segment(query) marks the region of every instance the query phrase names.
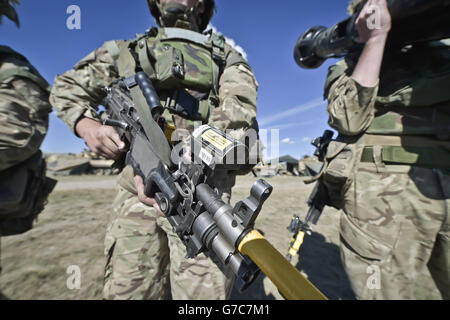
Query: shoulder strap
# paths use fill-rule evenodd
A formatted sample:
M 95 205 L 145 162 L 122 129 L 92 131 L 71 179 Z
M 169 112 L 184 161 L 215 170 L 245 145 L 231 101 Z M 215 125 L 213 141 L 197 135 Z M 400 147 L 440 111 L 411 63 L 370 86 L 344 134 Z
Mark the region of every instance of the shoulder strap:
M 120 54 L 120 49 L 116 42 L 117 41 L 111 41 L 105 42 L 106 50 L 107 48 L 108 52 L 115 61 L 117 60 Z
M 215 107 L 219 106 L 219 82 L 221 74 L 222 74 L 226 64 L 225 39 L 223 35 L 219 33 L 212 33 L 210 37 L 210 42 L 212 46 L 211 55 L 214 62 L 213 65 L 213 87 L 210 93 L 209 98 L 211 104 Z
M 166 140 L 164 134 L 157 123 L 153 119 L 150 110 L 143 94 L 138 85 L 135 83 L 129 86 L 130 93 L 140 119 L 140 122 L 148 138 L 152 143 L 155 149 L 155 151 L 164 164 L 171 166 L 170 155 L 170 148 L 168 144 L 160 142 Z M 146 49 L 140 43 L 146 43 L 146 41 L 140 41 L 145 40 L 145 36 L 140 35 L 133 41 L 127 42 L 120 46 L 115 47 L 111 44 L 107 47 L 108 51 L 111 49 L 110 55 L 115 59 L 120 77 L 134 79 L 136 72 L 136 60 L 130 50 L 135 50 L 139 55 L 139 50 Z M 117 55 L 116 49 L 120 49 Z M 142 61 L 138 62 L 142 65 Z M 135 80 L 130 81 L 135 82 Z
M 137 42 L 134 49 L 135 51 L 138 55 L 140 65 L 144 72 L 151 78 L 156 74 L 156 73 L 151 62 L 149 58 L 150 53 L 148 47 L 147 37 L 146 36 L 142 36 L 136 40 Z
M 120 76 L 126 78 L 135 74 L 136 70 L 136 59 L 130 51 L 131 50 L 137 54 L 141 68 L 146 72 L 149 77 L 152 77 L 155 73 L 148 55 L 149 54 L 147 40 L 147 35 L 138 34 L 134 40 L 130 41 L 126 41 L 119 46 L 116 41 L 111 41 L 104 43 L 111 57 L 115 60 L 116 67 Z
M 211 35 L 212 51 L 212 57 L 215 62 L 220 66 L 225 66 L 226 62 L 225 43 L 225 38 L 223 34 L 219 33 L 212 33 Z
M 122 77 L 127 78 L 135 75 L 136 71 L 136 61 L 131 52 L 130 51 L 130 45 L 131 47 L 133 42 L 132 42 L 127 44 L 128 45 L 121 46 L 119 56 L 118 56 L 116 61 L 119 75 Z

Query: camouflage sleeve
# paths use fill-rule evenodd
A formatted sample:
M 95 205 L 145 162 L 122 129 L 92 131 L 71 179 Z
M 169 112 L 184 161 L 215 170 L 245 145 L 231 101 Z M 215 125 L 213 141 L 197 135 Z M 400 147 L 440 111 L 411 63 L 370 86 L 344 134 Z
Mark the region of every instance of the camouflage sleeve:
M 50 100 L 53 106 L 58 112 L 58 117 L 62 119 L 75 134 L 74 128 L 77 122 L 82 116 L 94 119 L 99 120 L 98 112 L 98 107 L 105 95 L 102 89 L 106 86 L 110 85 L 114 79 L 118 76 L 114 64 L 114 60 L 108 51 L 106 43 L 104 45 L 88 55 L 77 64 L 74 68 L 55 78 L 54 84 L 51 93 Z
M 378 84 L 374 87 L 364 87 L 351 78 L 352 67 L 348 66 L 344 60 L 335 65 L 330 67 L 325 88 L 325 97 L 328 101 L 329 125 L 340 133 L 349 136 L 357 135 L 368 129 L 374 119 L 375 107 L 375 102 L 378 90 Z
M 227 66 L 220 77 L 219 86 L 219 97 L 220 103 L 219 107 L 215 108 L 211 114 L 209 124 L 221 130 L 234 130 L 235 134 L 235 138 L 240 138 L 244 130 L 251 128 L 257 128 L 256 118 L 257 110 L 256 105 L 258 84 L 252 70 L 242 57 L 237 57 L 238 53 L 231 49 L 227 56 Z
M 8 79 L 0 84 L 0 171 L 7 169 L 29 158 L 38 151 L 44 139 L 48 129 L 48 115 L 51 111 L 51 107 L 48 99 L 48 92 L 32 81 L 21 77 L 13 77 Z

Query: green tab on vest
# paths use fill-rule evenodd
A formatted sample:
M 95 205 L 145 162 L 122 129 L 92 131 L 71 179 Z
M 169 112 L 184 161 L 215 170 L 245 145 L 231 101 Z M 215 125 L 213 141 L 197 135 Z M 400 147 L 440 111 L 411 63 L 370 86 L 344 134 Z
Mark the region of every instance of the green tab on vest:
M 386 146 L 382 146 L 382 161 L 387 164 L 401 164 L 425 167 L 445 169 L 450 169 L 450 151 L 436 147 L 418 147 Z M 373 155 L 373 147 L 365 147 L 361 157 L 361 162 L 374 162 Z

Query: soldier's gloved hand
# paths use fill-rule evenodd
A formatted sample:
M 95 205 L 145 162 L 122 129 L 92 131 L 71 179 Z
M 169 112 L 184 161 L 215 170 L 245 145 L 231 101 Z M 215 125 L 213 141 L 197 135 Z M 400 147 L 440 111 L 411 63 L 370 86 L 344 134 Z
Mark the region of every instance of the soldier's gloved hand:
M 161 211 L 156 200 L 147 196 L 146 196 L 144 192 L 145 188 L 142 177 L 138 175 L 137 174 L 134 178 L 136 189 L 138 193 L 138 199 L 143 203 L 151 207 L 155 208 L 157 212 L 160 216 L 165 217 L 165 216 Z
M 118 160 L 123 152 L 125 151 L 126 145 L 120 138 L 118 134 L 113 127 L 105 126 L 98 122 L 92 119 L 85 117 L 78 121 L 75 127 L 76 133 L 84 140 L 91 151 L 108 159 Z
M 387 37 L 388 34 L 391 28 L 391 16 L 387 4 L 387 0 L 368 0 L 357 19 L 355 23 L 358 36 L 355 40 L 360 43 L 365 43 L 371 39 L 375 39 L 379 37 Z

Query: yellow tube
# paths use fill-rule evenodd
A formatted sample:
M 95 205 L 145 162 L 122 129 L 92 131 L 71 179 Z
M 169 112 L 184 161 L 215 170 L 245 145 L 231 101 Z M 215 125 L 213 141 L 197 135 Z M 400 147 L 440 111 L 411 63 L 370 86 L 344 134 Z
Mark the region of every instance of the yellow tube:
M 247 255 L 275 285 L 286 299 L 291 300 L 327 300 L 326 296 L 321 292 L 294 267 L 256 230 L 251 230 L 243 239 L 239 244 L 238 249 L 243 255 Z
M 290 243 L 291 245 L 288 253 L 289 253 L 290 256 L 294 257 L 298 252 L 303 242 L 304 238 L 304 233 L 303 231 L 299 231 L 297 235 L 293 237 L 293 238 Z

